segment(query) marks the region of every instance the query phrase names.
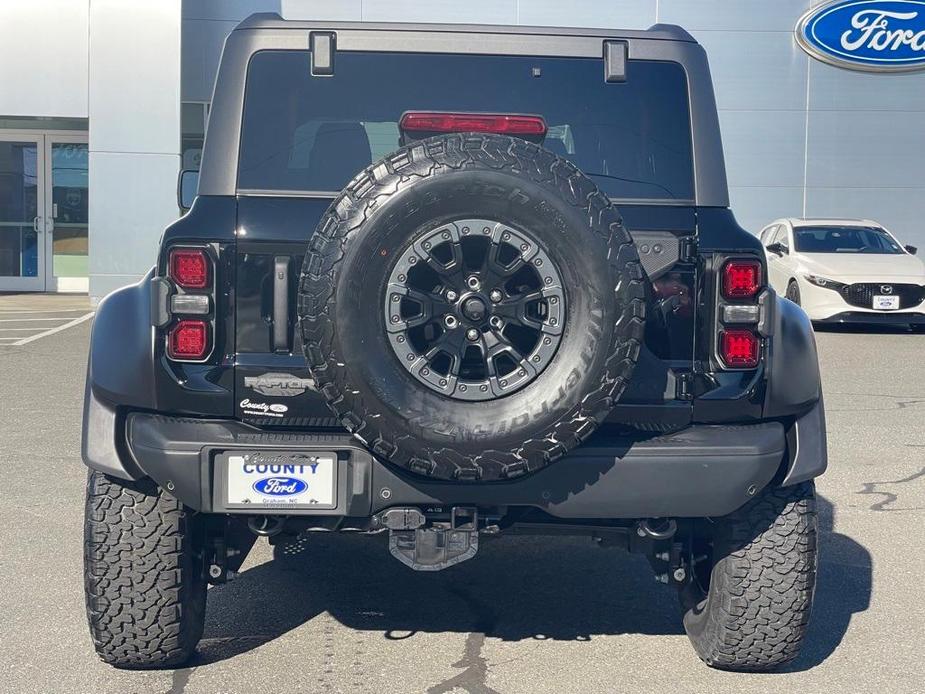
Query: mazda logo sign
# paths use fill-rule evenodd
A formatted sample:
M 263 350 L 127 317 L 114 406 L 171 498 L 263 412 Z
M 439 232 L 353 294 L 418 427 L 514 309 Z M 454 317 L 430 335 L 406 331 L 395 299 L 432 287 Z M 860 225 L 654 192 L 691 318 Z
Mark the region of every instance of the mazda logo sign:
M 893 292 L 893 286 L 889 285 L 881 285 L 880 290 L 882 294 L 892 294 Z

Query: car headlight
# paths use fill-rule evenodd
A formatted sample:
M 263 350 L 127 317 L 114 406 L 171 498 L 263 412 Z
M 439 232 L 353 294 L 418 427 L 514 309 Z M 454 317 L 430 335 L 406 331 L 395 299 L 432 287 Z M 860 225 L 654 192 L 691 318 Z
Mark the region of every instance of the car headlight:
M 847 285 L 822 276 L 814 275 L 804 275 L 805 279 L 812 284 L 819 287 L 840 291 Z

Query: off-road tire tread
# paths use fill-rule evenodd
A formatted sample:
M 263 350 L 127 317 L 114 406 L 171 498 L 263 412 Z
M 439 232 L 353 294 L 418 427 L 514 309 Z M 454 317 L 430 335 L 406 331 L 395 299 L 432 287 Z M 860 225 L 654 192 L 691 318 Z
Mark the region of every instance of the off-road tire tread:
M 96 651 L 103 661 L 120 668 L 135 669 L 175 667 L 188 661 L 202 635 L 206 597 L 206 584 L 201 564 L 197 561 L 191 511 L 148 479 L 133 482 L 109 477 L 97 471 L 90 471 L 87 481 L 84 556 L 86 605 L 91 635 Z
M 646 278 L 630 235 L 609 199 L 573 164 L 540 147 L 520 139 L 496 135 L 458 134 L 424 140 L 399 150 L 358 174 L 327 209 L 310 241 L 300 277 L 298 302 L 299 328 L 305 353 L 318 387 L 342 425 L 373 452 L 419 474 L 443 479 L 476 480 L 504 479 L 535 471 L 554 461 L 584 441 L 606 417 L 629 382 L 643 338 L 646 307 Z M 517 450 L 486 450 L 476 455 L 465 455 L 452 448 L 411 448 L 411 436 L 397 436 L 378 423 L 355 386 L 345 381 L 337 349 L 337 326 L 333 318 L 337 268 L 366 220 L 387 197 L 400 192 L 417 181 L 446 171 L 469 168 L 516 170 L 557 192 L 586 215 L 590 226 L 606 244 L 608 261 L 620 279 L 614 289 L 621 311 L 609 345 L 599 345 L 609 353 L 599 386 L 538 436 L 524 441 Z
M 810 617 L 817 570 L 817 522 L 813 482 L 807 482 L 794 486 L 767 490 L 740 510 L 721 520 L 726 554 L 713 569 L 709 598 L 705 607 L 707 622 L 705 628 L 691 639 L 700 658 L 712 667 L 736 671 L 765 671 L 777 668 L 793 660 L 799 654 Z

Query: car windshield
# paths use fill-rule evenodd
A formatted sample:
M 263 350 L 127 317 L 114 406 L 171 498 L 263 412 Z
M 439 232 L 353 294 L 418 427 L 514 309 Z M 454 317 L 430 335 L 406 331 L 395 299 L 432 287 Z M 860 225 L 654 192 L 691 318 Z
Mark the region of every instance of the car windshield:
M 238 189 L 337 192 L 358 172 L 399 147 L 399 118 L 408 110 L 528 114 L 542 115 L 549 127 L 543 146 L 577 165 L 612 199 L 692 201 L 694 196 L 691 132 L 686 73 L 679 63 L 629 60 L 626 82 L 605 83 L 602 59 L 405 53 L 339 52 L 333 77 L 312 76 L 309 51 L 259 51 L 250 61 L 246 86 L 238 175 Z
M 811 227 L 798 227 L 794 229 L 794 240 L 797 251 L 805 253 L 844 253 L 867 254 L 900 254 L 904 251 L 900 246 L 884 229 L 877 227 L 839 226 L 815 226 Z

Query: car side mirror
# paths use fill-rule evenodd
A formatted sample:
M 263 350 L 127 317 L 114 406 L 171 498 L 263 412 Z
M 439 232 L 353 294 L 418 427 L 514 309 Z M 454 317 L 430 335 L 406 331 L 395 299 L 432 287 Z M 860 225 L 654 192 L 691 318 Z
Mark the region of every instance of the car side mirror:
M 904 247 L 910 254 L 914 255 L 918 254 L 917 253 L 918 248 L 914 246 L 909 245 L 905 245 Z
M 778 241 L 767 246 L 767 250 L 780 256 L 789 254 L 789 249 L 787 245 Z
M 199 170 L 186 169 L 180 172 L 178 179 L 177 193 L 178 205 L 184 213 L 190 209 L 197 194 L 198 188 Z

